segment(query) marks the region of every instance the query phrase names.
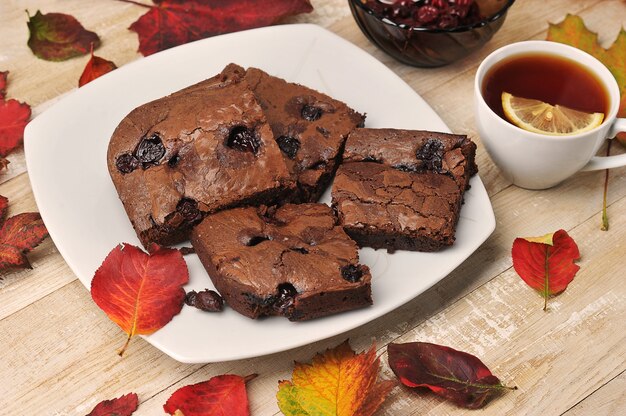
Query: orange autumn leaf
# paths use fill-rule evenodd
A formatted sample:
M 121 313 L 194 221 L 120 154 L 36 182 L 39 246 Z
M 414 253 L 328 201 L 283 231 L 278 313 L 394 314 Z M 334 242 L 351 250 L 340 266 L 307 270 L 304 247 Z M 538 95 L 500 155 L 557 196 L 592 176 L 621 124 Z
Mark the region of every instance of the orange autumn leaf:
M 95 273 L 91 286 L 91 294 L 95 302 L 128 336 L 126 343 L 118 353 L 122 356 L 132 336 L 150 334 L 161 328 L 180 312 L 184 303 L 185 292 L 182 286 L 187 283 L 189 278 L 187 266 L 179 250 L 159 247 L 155 247 L 149 254 L 130 244 L 115 246 Z
M 81 87 L 86 84 L 103 75 L 116 69 L 117 67 L 114 62 L 110 61 L 94 55 L 93 50 L 93 44 L 91 47 L 91 56 L 84 69 L 79 79 L 78 86 Z
M 311 364 L 296 363 L 292 376 L 292 381 L 279 381 L 279 390 L 277 394 L 279 408 L 287 416 L 305 415 L 328 416 L 372 416 L 383 402 L 396 383 L 389 381 L 378 381 L 380 362 L 373 345 L 367 352 L 356 354 L 347 341 L 338 346 L 314 357 Z

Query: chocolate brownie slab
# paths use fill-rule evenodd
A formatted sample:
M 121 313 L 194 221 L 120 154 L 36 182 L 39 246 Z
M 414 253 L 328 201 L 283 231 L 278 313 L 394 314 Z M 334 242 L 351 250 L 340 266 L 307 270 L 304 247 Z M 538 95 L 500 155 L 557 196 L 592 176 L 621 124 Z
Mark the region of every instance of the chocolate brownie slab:
M 453 178 L 447 175 L 434 172 L 417 173 L 400 170 L 383 164 L 371 162 L 350 162 L 342 164 L 338 170 L 333 184 L 332 195 L 333 206 L 339 214 L 339 219 L 345 230 L 360 246 L 379 248 L 425 251 L 436 251 L 454 242 L 455 227 L 458 219 L 462 195 Z
M 475 144 L 465 136 L 425 131 L 390 129 L 363 129 L 354 130 L 347 140 L 343 157 L 344 163 L 338 170 L 332 192 L 332 201 L 346 232 L 361 246 L 380 248 L 425 251 L 435 251 L 452 244 L 464 191 L 469 188 L 469 179 L 477 170 L 475 162 Z
M 146 246 L 151 243 L 174 244 L 187 238 L 191 227 L 209 213 L 238 205 L 273 203 L 292 191 L 295 186 L 260 106 L 244 78 L 245 72 L 237 65 L 229 65 L 218 75 L 173 94 L 138 107 L 123 119 L 113 134 L 109 144 L 107 159 L 109 172 L 125 209 L 140 240 Z
M 347 141 L 343 157 L 345 162 L 374 161 L 403 170 L 419 172 L 424 171 L 433 171 L 451 175 L 463 191 L 469 188 L 469 178 L 477 172 L 475 161 L 476 145 L 466 136 L 436 132 L 413 130 L 363 128 L 354 130 Z
M 363 124 L 365 117 L 353 110 L 343 103 L 317 91 L 270 75 L 257 68 L 249 68 L 246 73 L 246 78 L 265 113 L 288 167 L 298 184 L 298 192 L 291 200 L 305 202 L 317 201 L 329 183 L 338 165 L 343 147 L 348 134 L 356 127 Z
M 231 307 L 245 316 L 252 318 L 270 315 L 283 315 L 293 321 L 306 320 L 366 306 L 371 304 L 371 276 L 368 267 L 359 264 L 357 246 L 337 224 L 337 220 L 329 206 L 322 204 L 309 203 L 300 205 L 288 204 L 276 209 L 258 208 L 236 208 L 209 215 L 192 230 L 191 243 L 217 289 Z

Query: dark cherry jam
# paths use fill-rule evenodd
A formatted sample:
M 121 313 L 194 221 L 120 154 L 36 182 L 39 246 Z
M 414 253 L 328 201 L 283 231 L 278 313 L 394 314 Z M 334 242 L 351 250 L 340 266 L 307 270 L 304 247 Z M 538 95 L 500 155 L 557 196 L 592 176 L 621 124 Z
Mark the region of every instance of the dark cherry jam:
M 360 0 L 364 5 L 380 18 L 387 19 L 401 26 L 412 27 L 424 27 L 434 29 L 451 29 L 462 26 L 470 26 L 482 20 L 478 5 L 475 0 Z

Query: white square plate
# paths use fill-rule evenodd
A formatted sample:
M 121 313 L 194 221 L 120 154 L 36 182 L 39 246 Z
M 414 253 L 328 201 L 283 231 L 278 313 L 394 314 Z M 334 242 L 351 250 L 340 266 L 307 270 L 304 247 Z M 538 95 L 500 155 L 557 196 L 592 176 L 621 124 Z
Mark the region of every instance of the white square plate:
M 66 97 L 28 124 L 25 134 L 26 160 L 34 194 L 42 216 L 59 251 L 83 284 L 88 288 L 94 273 L 111 249 L 122 242 L 140 245 L 107 173 L 106 152 L 110 136 L 123 117 L 135 107 L 212 76 L 230 62 L 261 68 L 271 74 L 314 88 L 342 101 L 367 116 L 366 127 L 390 127 L 450 131 L 437 114 L 405 83 L 383 64 L 349 42 L 315 25 L 283 25 L 219 36 L 180 46 L 130 63 L 86 85 Z M 390 255 L 384 250 L 360 249 L 361 262 L 368 265 L 372 270 L 374 306 L 307 322 L 293 323 L 281 317 L 251 320 L 227 308 L 221 313 L 207 313 L 186 306 L 168 325 L 145 339 L 178 361 L 192 363 L 227 361 L 269 354 L 300 346 L 344 332 L 377 318 L 412 299 L 442 279 L 474 252 L 495 229 L 495 219 L 487 193 L 479 177 L 475 176 L 465 197 L 454 246 L 437 253 L 399 252 Z M 195 254 L 187 258 L 191 279 L 185 290 L 213 288 L 210 279 Z M 330 201 L 328 191 L 323 201 Z

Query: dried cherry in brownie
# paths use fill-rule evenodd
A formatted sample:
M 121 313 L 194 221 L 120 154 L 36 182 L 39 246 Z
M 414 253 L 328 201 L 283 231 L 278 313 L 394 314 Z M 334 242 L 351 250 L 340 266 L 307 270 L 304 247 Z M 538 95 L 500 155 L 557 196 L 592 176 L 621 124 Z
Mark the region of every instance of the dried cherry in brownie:
M 298 183 L 298 191 L 291 199 L 296 202 L 316 201 L 330 182 L 340 160 L 343 147 L 348 134 L 358 126 L 362 125 L 365 117 L 350 108 L 345 104 L 322 93 L 298 84 L 292 83 L 270 75 L 257 68 L 249 68 L 246 73 L 246 79 L 253 90 L 263 109 L 290 171 Z
M 300 205 L 289 204 L 270 210 L 263 207 L 236 208 L 209 215 L 192 231 L 191 241 L 216 288 L 232 308 L 251 318 L 269 315 L 282 315 L 294 321 L 306 320 L 366 306 L 371 304 L 371 276 L 368 268 L 358 263 L 358 247 L 339 226 L 331 208 L 323 204 L 308 203 Z
M 290 194 L 295 184 L 260 106 L 244 78 L 245 72 L 241 67 L 231 64 L 216 76 L 168 96 L 140 106 L 123 119 L 113 134 L 108 149 L 108 166 L 111 177 L 139 239 L 146 246 L 151 243 L 174 244 L 187 238 L 191 227 L 209 213 L 238 205 L 275 203 Z

